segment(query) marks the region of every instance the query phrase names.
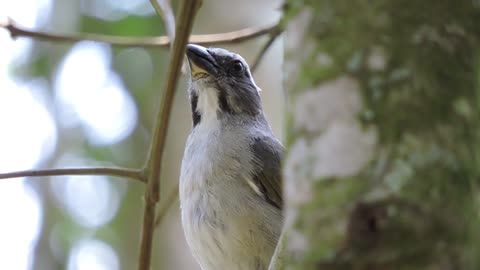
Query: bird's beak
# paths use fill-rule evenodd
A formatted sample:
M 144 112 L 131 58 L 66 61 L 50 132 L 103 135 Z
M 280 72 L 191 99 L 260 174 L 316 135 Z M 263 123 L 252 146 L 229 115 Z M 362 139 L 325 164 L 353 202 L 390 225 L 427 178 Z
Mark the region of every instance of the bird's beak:
M 201 77 L 208 75 L 215 75 L 217 72 L 216 64 L 215 60 L 212 56 L 207 50 L 207 49 L 201 46 L 189 44 L 187 46 L 187 52 L 186 52 L 191 72 L 192 78 L 196 78 Z

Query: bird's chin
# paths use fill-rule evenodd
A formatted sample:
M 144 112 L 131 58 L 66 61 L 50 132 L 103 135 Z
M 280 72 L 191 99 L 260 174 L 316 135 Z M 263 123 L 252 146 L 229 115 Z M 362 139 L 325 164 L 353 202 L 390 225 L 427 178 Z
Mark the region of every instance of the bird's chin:
M 205 73 L 200 73 L 202 74 L 196 74 L 196 76 L 193 76 L 192 74 L 191 80 L 192 84 L 196 86 L 196 88 L 208 88 L 213 87 L 217 84 L 216 83 L 215 77 L 209 74 Z
M 210 76 L 211 78 L 210 74 L 202 72 L 198 72 L 194 74 L 192 74 L 192 79 L 193 81 L 200 80 L 204 80 L 209 78 Z

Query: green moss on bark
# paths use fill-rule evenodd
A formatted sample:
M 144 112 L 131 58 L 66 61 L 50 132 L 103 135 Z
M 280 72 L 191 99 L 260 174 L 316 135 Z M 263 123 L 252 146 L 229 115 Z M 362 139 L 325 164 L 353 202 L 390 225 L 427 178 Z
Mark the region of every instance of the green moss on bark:
M 479 269 L 480 235 L 475 228 L 480 228 L 479 211 L 480 149 L 479 145 L 480 127 L 480 57 L 480 4 L 475 1 L 412 1 L 371 1 L 361 0 L 341 1 L 303 1 L 304 8 L 310 9 L 312 16 L 302 48 L 296 50 L 309 52 L 301 63 L 300 75 L 289 91 L 292 102 L 303 92 L 346 73 L 358 80 L 364 106 L 357 119 L 366 127 L 375 127 L 378 132 L 377 150 L 374 159 L 355 177 L 332 179 L 311 179 L 314 197 L 310 202 L 298 207 L 299 213 L 294 227 L 309 240 L 309 248 L 299 256 L 291 256 L 290 269 Z M 305 135 L 305 130 L 295 130 L 289 124 L 289 143 L 304 137 L 314 138 L 322 133 Z

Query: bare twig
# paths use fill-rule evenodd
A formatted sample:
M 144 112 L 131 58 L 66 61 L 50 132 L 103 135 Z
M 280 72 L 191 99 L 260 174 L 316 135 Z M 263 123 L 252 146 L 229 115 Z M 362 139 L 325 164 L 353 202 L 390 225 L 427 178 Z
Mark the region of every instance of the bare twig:
M 268 270 L 280 270 L 285 269 L 286 251 L 287 236 L 288 231 L 284 228 L 283 228 L 274 253 L 272 257 L 269 265 Z
M 21 177 L 32 177 L 53 176 L 76 175 L 105 175 L 117 177 L 128 178 L 135 180 L 138 180 L 142 182 L 146 182 L 143 172 L 141 170 L 121 168 L 98 167 L 96 168 L 68 168 L 56 169 L 34 170 L 17 171 L 13 172 L 4 173 L 0 173 L 0 179 L 16 178 Z
M 268 50 L 274 42 L 279 35 L 283 32 L 280 27 L 276 27 L 278 28 L 273 29 L 270 33 L 269 39 L 267 41 L 261 49 L 260 51 L 255 59 L 255 60 L 251 67 L 251 71 L 254 72 L 257 68 L 262 59 Z
M 150 0 L 151 4 L 154 8 L 155 9 L 157 14 L 163 19 L 166 30 L 168 37 L 172 40 L 174 39 L 175 31 L 175 19 L 172 8 L 171 9 L 171 4 L 169 0 Z
M 142 240 L 139 261 L 139 270 L 149 270 L 150 266 L 153 237 L 155 225 L 155 212 L 156 204 L 159 199 L 159 179 L 161 172 L 161 161 L 164 149 L 170 114 L 172 103 L 180 72 L 189 36 L 193 26 L 193 20 L 201 4 L 201 0 L 184 0 L 182 3 L 176 29 L 175 39 L 173 43 L 172 52 L 168 70 L 166 83 L 157 117 L 148 160 L 146 165 L 147 179 L 147 188 L 145 198 L 146 203 L 144 212 Z
M 0 23 L 0 28 L 4 28 L 8 30 L 12 38 L 23 37 L 28 37 L 44 41 L 59 42 L 95 41 L 99 42 L 108 43 L 117 46 L 122 46 L 129 47 L 133 46 L 146 47 L 168 47 L 170 43 L 168 36 L 148 37 L 125 37 L 106 35 L 88 33 L 76 34 L 57 34 L 27 29 L 17 25 L 14 21 L 10 20 L 6 23 Z M 247 28 L 235 31 L 223 33 L 200 35 L 191 35 L 188 42 L 206 46 L 218 44 L 229 44 L 241 42 L 267 34 L 278 28 L 278 23 L 271 25 Z
M 160 205 L 159 209 L 156 216 L 155 223 L 155 227 L 158 227 L 163 221 L 169 209 L 170 209 L 174 202 L 176 202 L 178 198 L 179 189 L 178 185 L 175 185 L 175 188 L 171 191 L 170 192 Z
M 163 18 L 163 13 L 162 8 L 158 2 L 156 1 L 158 0 L 150 0 L 151 5 L 154 9 L 156 13 L 158 16 Z
M 172 9 L 170 0 L 150 0 L 152 4 L 157 11 L 157 14 L 161 16 L 164 22 L 165 28 L 167 29 L 167 33 L 171 41 L 175 39 L 175 17 Z M 167 196 L 167 197 L 160 201 L 159 209 L 156 214 L 155 223 L 155 228 L 157 228 L 161 222 L 162 222 L 173 202 L 177 198 L 178 190 L 178 185 L 175 185 L 175 188 Z
M 191 36 L 190 43 L 193 43 L 206 46 L 210 45 L 221 44 L 229 44 L 241 42 L 267 34 L 274 30 L 278 28 L 278 23 L 266 26 L 246 28 L 241 30 L 223 33 L 216 34 L 194 35 Z

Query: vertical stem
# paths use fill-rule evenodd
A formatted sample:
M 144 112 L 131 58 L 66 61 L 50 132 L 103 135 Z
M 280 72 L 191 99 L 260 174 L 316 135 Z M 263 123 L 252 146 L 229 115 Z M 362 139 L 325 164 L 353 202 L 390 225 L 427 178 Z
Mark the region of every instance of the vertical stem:
M 159 199 L 159 179 L 161 172 L 161 164 L 162 156 L 165 146 L 166 135 L 168 129 L 169 117 L 173 101 L 174 94 L 180 74 L 186 47 L 193 24 L 194 18 L 201 4 L 201 0 L 184 0 L 182 4 L 178 18 L 176 30 L 176 37 L 173 44 L 172 50 L 166 82 L 158 114 L 156 119 L 154 132 L 148 159 L 146 164 L 147 182 L 147 188 L 145 194 L 145 204 L 142 238 L 138 270 L 150 270 L 152 247 L 154 232 L 155 212 L 156 204 Z

